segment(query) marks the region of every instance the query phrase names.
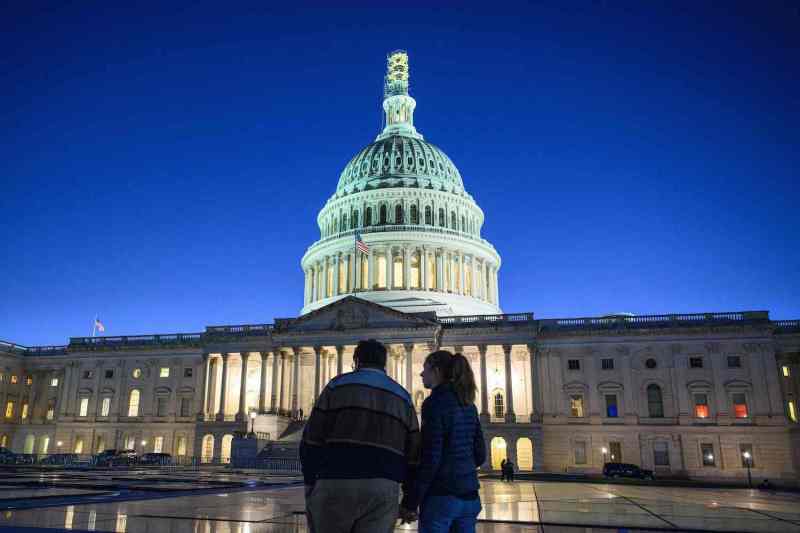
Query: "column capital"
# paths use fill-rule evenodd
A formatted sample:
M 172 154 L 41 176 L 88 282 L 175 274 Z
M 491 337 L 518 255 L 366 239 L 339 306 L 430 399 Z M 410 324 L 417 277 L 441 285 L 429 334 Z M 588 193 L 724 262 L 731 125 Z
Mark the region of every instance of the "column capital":
M 230 355 L 230 353 L 226 352 L 221 352 L 220 355 L 224 362 L 227 362 L 228 358 Z
M 297 346 L 292 346 L 291 348 L 292 352 L 295 357 L 299 357 L 299 356 L 301 352 L 301 348 Z
M 404 343 L 403 346 L 406 352 L 406 354 L 408 354 L 412 352 L 414 348 L 414 344 L 412 343 Z
M 464 350 L 463 346 L 459 345 L 454 345 L 453 347 L 455 352 L 458 353 L 462 353 L 463 355 Z
M 502 347 L 503 351 L 506 356 L 510 355 L 511 351 L 512 351 L 513 345 L 509 344 L 503 344 Z
M 484 344 L 480 344 L 478 345 L 477 345 L 479 352 L 479 353 L 483 358 L 487 353 L 488 349 L 488 345 Z
M 248 361 L 250 356 L 250 352 L 247 351 L 243 351 L 239 353 L 242 360 L 243 361 Z
M 313 346 L 312 348 L 313 350 L 315 355 L 319 355 L 323 353 L 323 347 L 321 346 Z
M 262 361 L 262 362 L 266 361 L 269 356 L 269 352 L 265 351 L 262 351 L 258 352 Z
M 532 354 L 536 353 L 539 347 L 539 343 L 537 342 L 526 343 L 527 349 L 528 349 L 530 354 Z
M 336 345 L 335 348 L 338 356 L 340 356 L 344 353 L 345 347 L 346 346 L 340 345 Z

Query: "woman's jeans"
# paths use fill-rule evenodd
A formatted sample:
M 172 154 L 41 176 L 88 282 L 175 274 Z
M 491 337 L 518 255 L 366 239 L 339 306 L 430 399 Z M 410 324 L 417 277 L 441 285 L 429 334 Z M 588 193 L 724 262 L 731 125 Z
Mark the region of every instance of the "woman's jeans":
M 419 533 L 474 533 L 477 519 L 482 507 L 479 499 L 465 500 L 452 496 L 446 496 L 428 495 L 421 507 L 418 529 Z

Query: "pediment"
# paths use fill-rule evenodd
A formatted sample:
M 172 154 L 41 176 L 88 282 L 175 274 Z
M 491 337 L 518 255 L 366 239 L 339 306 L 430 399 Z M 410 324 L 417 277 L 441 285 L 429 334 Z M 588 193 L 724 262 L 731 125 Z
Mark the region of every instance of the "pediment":
M 275 319 L 275 329 L 279 332 L 316 331 L 336 331 L 360 329 L 431 327 L 438 325 L 434 313 L 406 313 L 352 296 L 348 296 L 328 305 L 297 318 L 291 319 Z

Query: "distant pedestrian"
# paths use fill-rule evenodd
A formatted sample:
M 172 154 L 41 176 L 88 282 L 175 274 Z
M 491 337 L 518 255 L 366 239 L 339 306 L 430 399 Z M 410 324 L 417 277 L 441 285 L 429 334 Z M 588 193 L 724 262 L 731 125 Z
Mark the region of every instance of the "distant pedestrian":
M 506 481 L 506 471 L 507 473 L 506 465 L 507 461 L 504 458 L 501 462 L 501 481 Z
M 512 461 L 508 460 L 505 464 L 505 475 L 506 481 L 511 482 L 515 481 L 514 480 L 514 464 Z
M 377 340 L 359 341 L 354 354 L 355 371 L 337 376 L 329 382 L 320 395 L 306 423 L 300 447 L 300 455 L 305 484 L 306 506 L 309 529 L 315 533 L 391 533 L 398 517 L 401 482 L 405 498 L 401 503 L 411 507 L 407 502 L 419 460 L 420 438 L 418 419 L 409 393 L 386 374 L 386 347 Z

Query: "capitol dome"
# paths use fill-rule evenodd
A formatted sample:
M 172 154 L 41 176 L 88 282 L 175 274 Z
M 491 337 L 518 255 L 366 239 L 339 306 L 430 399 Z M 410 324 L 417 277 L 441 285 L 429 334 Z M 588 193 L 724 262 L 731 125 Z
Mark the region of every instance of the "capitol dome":
M 384 96 L 385 127 L 375 140 L 357 153 L 341 172 L 336 190 L 318 214 L 320 239 L 308 248 L 301 261 L 305 277 L 304 314 L 351 294 L 405 312 L 433 311 L 439 315 L 499 314 L 497 275 L 501 261 L 494 247 L 480 235 L 484 219 L 483 211 L 466 191 L 460 172 L 443 151 L 425 140 L 415 128 L 413 118 L 416 102 L 408 93 L 408 56 L 402 50 L 389 54 Z

